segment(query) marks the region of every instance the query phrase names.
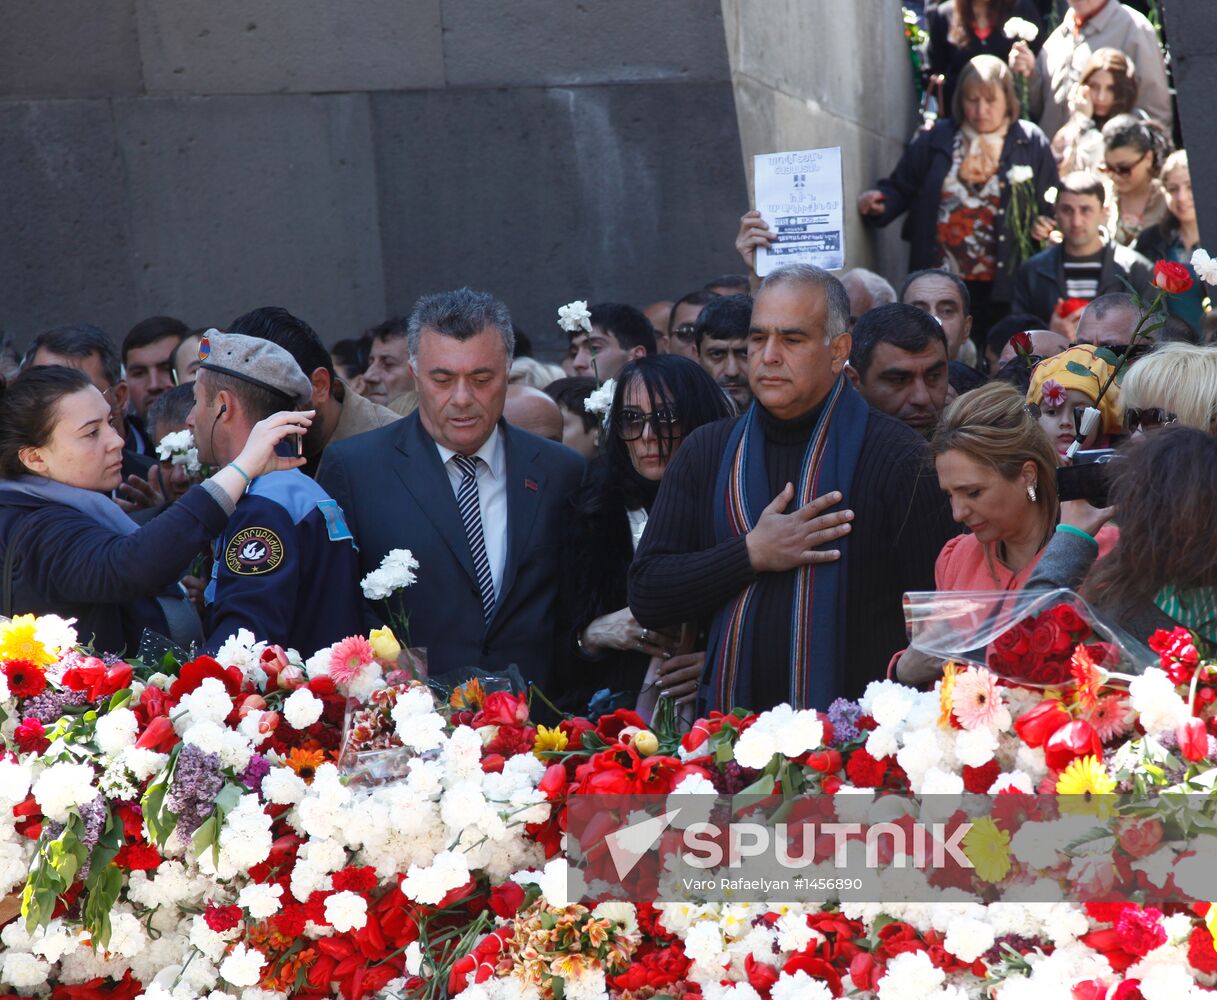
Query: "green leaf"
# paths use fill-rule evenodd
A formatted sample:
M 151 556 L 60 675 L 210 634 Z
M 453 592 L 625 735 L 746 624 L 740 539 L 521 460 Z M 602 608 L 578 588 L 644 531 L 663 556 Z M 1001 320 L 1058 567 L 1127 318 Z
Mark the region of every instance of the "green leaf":
M 132 693 L 130 688 L 125 688 L 116 692 L 112 695 L 108 705 L 107 712 L 113 712 L 126 706 L 131 701 Z
M 1095 356 L 1114 367 L 1120 363 L 1121 358 L 1107 347 L 1100 347 L 1095 352 Z
M 178 816 L 163 805 L 169 786 L 168 779 L 149 786 L 141 800 L 143 816 L 148 829 L 151 842 L 156 845 L 164 845 L 177 825 Z
M 744 789 L 738 794 L 740 797 L 753 796 L 767 796 L 772 794 L 775 789 L 775 779 L 773 775 L 769 774 L 763 774 L 758 780 Z
M 105 948 L 109 943 L 111 931 L 110 914 L 121 892 L 123 877 L 122 870 L 108 862 L 104 865 L 97 865 L 96 853 L 93 867 L 85 884 L 85 897 L 82 909 L 83 922 L 90 932 L 95 948 Z
M 201 857 L 209 847 L 213 850 L 213 859 L 218 865 L 219 857 L 219 840 L 220 824 L 215 813 L 201 824 L 194 833 L 192 839 L 192 845 L 195 857 Z
M 1069 372 L 1080 377 L 1090 378 L 1094 376 L 1092 372 L 1082 364 L 1071 360 L 1067 363 L 1066 367 Z

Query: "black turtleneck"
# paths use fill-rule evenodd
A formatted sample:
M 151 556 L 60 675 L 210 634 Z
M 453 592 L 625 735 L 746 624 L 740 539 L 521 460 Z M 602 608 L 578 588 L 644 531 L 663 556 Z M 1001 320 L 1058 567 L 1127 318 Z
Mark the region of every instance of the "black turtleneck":
M 933 589 L 934 563 L 944 543 L 958 531 L 937 483 L 924 440 L 901 422 L 871 410 L 846 505 L 855 515 L 847 553 L 846 675 L 838 680 L 838 693 L 852 698 L 860 694 L 868 681 L 884 677 L 891 656 L 906 646 L 902 601 L 904 591 Z M 674 621 L 698 620 L 704 627 L 726 602 L 755 580 L 743 535 L 719 543 L 714 536 L 714 505 L 723 503 L 713 488 L 736 418 L 699 428 L 684 443 L 667 470 L 643 540 L 629 573 L 629 604 L 638 620 L 648 628 Z M 762 710 L 788 699 L 789 641 L 792 588 L 785 588 L 785 600 L 768 599 L 758 607 L 752 654 L 753 687 L 747 708 Z M 794 420 L 782 421 L 760 410 L 765 439 L 765 457 L 771 495 L 776 495 L 789 482 L 797 483 L 807 442 L 819 414 L 818 408 Z

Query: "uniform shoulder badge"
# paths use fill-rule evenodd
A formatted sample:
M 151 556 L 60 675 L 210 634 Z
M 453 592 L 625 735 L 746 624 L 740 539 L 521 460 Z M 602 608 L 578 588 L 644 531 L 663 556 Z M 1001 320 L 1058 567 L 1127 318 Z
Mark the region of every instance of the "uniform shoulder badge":
M 278 535 L 270 529 L 261 527 L 249 527 L 237 532 L 228 543 L 225 550 L 225 563 L 228 570 L 236 575 L 253 576 L 272 572 L 282 563 L 284 556 L 284 547 Z

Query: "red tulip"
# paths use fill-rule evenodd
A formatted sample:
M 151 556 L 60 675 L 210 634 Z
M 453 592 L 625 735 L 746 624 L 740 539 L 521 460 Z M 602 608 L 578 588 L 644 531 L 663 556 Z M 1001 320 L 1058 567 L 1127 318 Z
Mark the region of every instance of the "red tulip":
M 1153 273 L 1153 284 L 1169 294 L 1179 294 L 1189 291 L 1193 285 L 1193 278 L 1185 265 L 1172 261 L 1160 260 L 1155 263 Z
M 1022 742 L 1031 747 L 1043 746 L 1055 732 L 1070 722 L 1071 716 L 1059 701 L 1050 699 L 1044 701 L 1020 717 L 1014 724 L 1015 729 Z
M 1088 722 L 1076 720 L 1066 724 L 1055 731 L 1044 745 L 1046 761 L 1050 769 L 1056 772 L 1064 771 L 1074 759 L 1090 756 L 1102 758 L 1102 743 L 1096 731 Z
M 1208 755 L 1208 737 L 1206 725 L 1202 719 L 1193 716 L 1186 720 L 1177 727 L 1175 735 L 1178 741 L 1180 750 L 1185 760 L 1192 762 L 1204 760 Z
M 177 738 L 173 725 L 169 718 L 165 716 L 160 716 L 151 720 L 134 745 L 139 749 L 148 749 L 160 752 L 166 751 L 176 742 Z

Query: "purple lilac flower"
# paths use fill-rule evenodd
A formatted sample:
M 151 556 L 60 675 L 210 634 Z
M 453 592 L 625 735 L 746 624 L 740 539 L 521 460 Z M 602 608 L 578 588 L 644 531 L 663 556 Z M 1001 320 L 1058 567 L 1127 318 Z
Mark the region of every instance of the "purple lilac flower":
M 90 853 L 102 834 L 107 818 L 107 810 L 103 799 L 99 796 L 92 800 L 79 806 L 79 811 L 84 824 L 84 830 L 80 841 Z M 87 879 L 91 866 L 91 856 L 86 859 L 76 878 L 81 881 Z
M 83 691 L 67 691 L 57 692 L 48 690 L 41 694 L 25 700 L 22 710 L 23 717 L 34 717 L 46 727 L 58 721 L 67 706 L 80 706 L 87 703 L 87 693 Z
M 265 756 L 254 752 L 241 778 L 242 783 L 254 793 L 260 793 L 262 781 L 271 769 L 270 763 Z
M 214 810 L 216 797 L 223 787 L 224 779 L 220 772 L 220 759 L 218 754 L 205 752 L 192 744 L 185 744 L 180 751 L 174 772 L 172 784 L 166 797 L 166 805 L 178 818 L 178 827 L 183 837 L 188 839 L 211 815 Z
M 830 745 L 838 746 L 855 741 L 860 738 L 861 734 L 855 723 L 863 714 L 861 707 L 855 702 L 842 698 L 837 698 L 830 706 L 827 713 L 833 728 L 833 735 Z

